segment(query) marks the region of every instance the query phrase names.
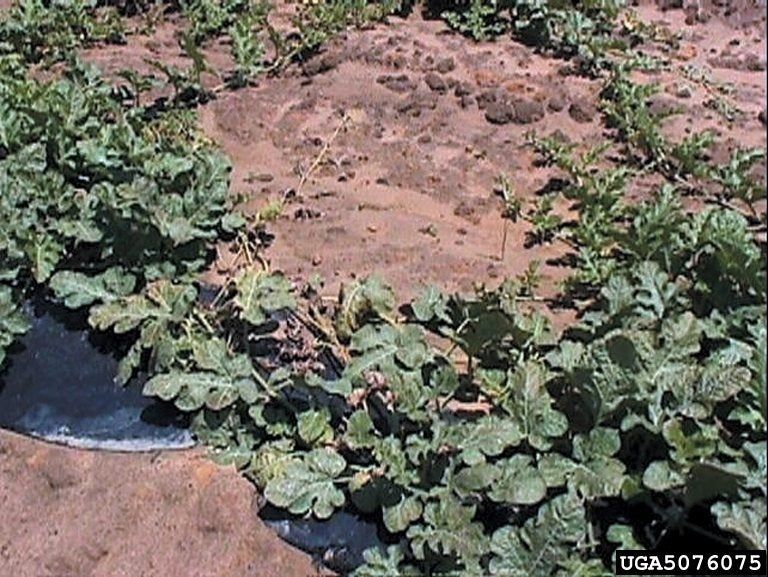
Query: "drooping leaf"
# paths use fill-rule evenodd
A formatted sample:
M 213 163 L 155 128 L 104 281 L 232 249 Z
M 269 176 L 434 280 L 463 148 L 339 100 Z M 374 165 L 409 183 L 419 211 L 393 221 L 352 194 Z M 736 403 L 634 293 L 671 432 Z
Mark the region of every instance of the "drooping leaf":
M 282 309 L 292 309 L 295 305 L 295 301 L 291 291 L 290 283 L 280 275 L 270 275 L 254 270 L 247 270 L 235 282 L 236 294 L 234 301 L 240 312 L 241 317 L 250 323 L 257 326 L 266 323 L 269 314 Z
M 348 338 L 361 327 L 365 318 L 371 316 L 387 317 L 391 315 L 395 305 L 394 292 L 376 276 L 371 276 L 362 281 L 343 287 L 340 300 L 341 305 L 336 317 L 335 326 L 340 338 Z

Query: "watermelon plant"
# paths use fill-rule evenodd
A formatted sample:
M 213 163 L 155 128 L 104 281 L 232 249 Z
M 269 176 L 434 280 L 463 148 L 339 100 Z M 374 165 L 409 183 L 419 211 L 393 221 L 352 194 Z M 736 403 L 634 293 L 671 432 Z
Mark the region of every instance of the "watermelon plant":
M 347 285 L 333 305 L 318 297 L 314 284 L 300 291 L 261 260 L 256 227 L 237 212 L 229 193 L 229 163 L 198 131 L 191 110 L 141 105 L 137 94 L 113 87 L 73 54 L 84 38 L 105 38 L 92 26 L 95 4 L 66 3 L 53 8 L 27 1 L 0 26 L 0 354 L 28 327 L 21 305 L 34 291 L 45 291 L 71 308 L 86 311 L 93 330 L 120 333 L 131 345 L 119 368 L 123 382 L 139 369 L 149 373 L 144 391 L 190 415 L 195 433 L 221 462 L 233 463 L 261 489 L 267 502 L 294 515 L 324 519 L 345 508 L 377 520 L 388 547 L 369 550 L 355 575 L 611 575 L 611 558 L 616 548 L 657 548 L 694 533 L 712 547 L 766 548 L 766 245 L 753 236 L 750 217 L 722 203 L 689 215 L 677 188 L 662 185 L 648 201 L 630 205 L 624 192 L 635 171 L 673 167 L 675 174 L 711 175 L 727 197 L 754 201 L 762 192 L 744 174 L 758 154 L 739 152 L 727 166 L 699 170 L 704 139 L 682 143 L 675 154 L 643 107 L 649 90 L 633 85 L 623 70 L 608 64 L 606 113 L 618 135 L 644 161 L 607 167 L 599 163 L 606 146 L 582 154 L 555 140 L 535 140 L 539 151 L 568 176 L 561 197 L 576 204 L 579 221 L 555 220 L 551 198 L 526 214 L 506 187 L 507 213 L 529 219 L 542 232 L 540 242 L 562 237 L 575 252 L 574 284 L 587 296 L 577 324 L 559 335 L 529 300 L 534 273 L 469 296 L 445 295 L 432 286 L 402 309 L 394 292 L 375 276 Z M 256 30 L 268 21 L 241 2 L 179 4 L 192 23 L 186 39 L 190 55 L 207 39 L 231 27 L 239 86 L 263 70 L 264 48 Z M 580 51 L 616 15 L 613 3 L 587 3 L 549 19 L 548 4 L 522 3 L 511 7 L 518 33 L 547 34 Z M 367 2 L 338 1 L 310 8 L 298 38 L 274 40 L 285 63 L 306 54 L 343 28 L 381 13 Z M 238 256 L 211 298 L 203 298 L 199 279 L 225 243 Z M 29 73 L 41 59 L 62 60 L 59 70 L 45 81 Z M 485 11 L 466 22 L 486 27 Z M 141 77 L 125 72 L 130 84 L 140 91 Z

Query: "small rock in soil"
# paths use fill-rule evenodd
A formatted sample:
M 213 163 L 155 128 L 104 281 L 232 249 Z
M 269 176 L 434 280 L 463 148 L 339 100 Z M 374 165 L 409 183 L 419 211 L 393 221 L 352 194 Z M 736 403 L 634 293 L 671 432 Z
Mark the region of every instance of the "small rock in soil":
M 556 128 L 551 134 L 550 132 L 549 138 L 553 139 L 566 144 L 570 143 L 571 141 L 570 137 L 561 130 Z
M 425 77 L 425 81 L 431 90 L 441 93 L 446 92 L 447 86 L 445 82 L 442 77 L 438 74 L 434 72 L 429 72 Z
M 396 110 L 401 113 L 408 113 L 413 116 L 420 116 L 422 109 L 434 109 L 437 105 L 437 97 L 433 94 L 422 95 L 418 94 L 411 94 L 396 106 Z
M 545 109 L 542 103 L 534 100 L 524 99 L 517 99 L 512 104 L 514 111 L 512 120 L 518 124 L 528 124 L 536 122 L 542 119 L 545 115 Z
M 480 219 L 476 213 L 476 208 L 469 203 L 465 201 L 461 201 L 454 210 L 454 215 L 458 216 L 467 220 L 474 224 L 478 223 Z
M 766 114 L 766 110 L 764 107 L 758 114 L 758 120 L 764 125 L 768 124 L 768 120 Z
M 467 82 L 460 82 L 455 88 L 454 92 L 455 96 L 460 97 L 467 96 L 473 93 L 473 88 L 471 84 Z
M 675 90 L 675 95 L 680 98 L 687 99 L 692 97 L 693 93 L 691 86 L 687 84 L 678 84 Z
M 496 90 L 487 90 L 477 95 L 477 102 L 478 108 L 482 110 L 486 108 L 490 104 L 496 102 L 497 98 Z
M 250 176 L 249 175 L 248 181 L 252 181 L 257 182 L 266 183 L 270 182 L 274 180 L 274 176 L 270 173 L 262 173 Z
M 416 85 L 407 75 L 402 74 L 400 75 L 384 75 L 380 76 L 376 79 L 377 83 L 392 91 L 399 93 L 409 92 L 415 89 Z
M 314 57 L 305 62 L 303 66 L 303 73 L 307 76 L 312 76 L 326 72 L 335 68 L 342 62 L 342 56 L 340 52 L 325 52 Z
M 597 109 L 595 105 L 586 98 L 578 98 L 572 102 L 568 110 L 569 116 L 578 123 L 588 123 L 592 121 L 597 113 Z
M 567 99 L 565 94 L 561 92 L 557 91 L 550 97 L 547 104 L 547 108 L 551 111 L 556 112 L 562 111 L 565 107 L 567 103 Z
M 296 209 L 293 216 L 295 220 L 311 220 L 319 218 L 323 215 L 321 212 L 315 209 L 304 207 Z
M 515 115 L 515 110 L 511 103 L 502 101 L 503 102 L 495 102 L 495 101 L 487 104 L 485 112 L 485 117 L 487 121 L 493 124 L 506 124 L 512 121 Z
M 436 67 L 437 71 L 443 74 L 453 71 L 455 68 L 455 62 L 453 58 L 450 57 L 443 59 L 438 62 Z

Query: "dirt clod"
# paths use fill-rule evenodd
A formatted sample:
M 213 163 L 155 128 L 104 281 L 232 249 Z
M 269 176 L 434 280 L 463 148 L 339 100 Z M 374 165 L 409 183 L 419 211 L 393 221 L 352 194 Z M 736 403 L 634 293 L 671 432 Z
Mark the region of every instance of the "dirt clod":
M 444 79 L 438 74 L 434 72 L 429 72 L 425 77 L 425 82 L 430 89 L 436 92 L 443 93 L 447 91 L 447 85 Z
M 304 63 L 302 68 L 303 72 L 306 76 L 312 76 L 324 73 L 337 67 L 342 62 L 342 54 L 337 51 L 326 51 L 311 58 Z
M 442 74 L 445 74 L 451 72 L 455 69 L 455 60 L 451 57 L 450 57 L 439 60 L 436 66 L 436 70 Z
M 497 94 L 495 89 L 491 90 L 486 90 L 480 93 L 476 98 L 477 104 L 479 109 L 484 110 L 488 105 L 497 101 Z
M 540 102 L 535 100 L 519 98 L 513 101 L 512 105 L 514 112 L 512 120 L 518 124 L 528 124 L 536 122 L 544 118 L 545 114 L 544 105 Z
M 504 101 L 494 101 L 487 104 L 485 111 L 485 117 L 491 124 L 506 124 L 512 121 L 515 116 L 515 108 L 510 102 Z
M 460 97 L 471 95 L 474 91 L 473 86 L 468 82 L 459 82 L 456 86 L 454 92 L 455 96 Z
M 588 123 L 593 120 L 597 113 L 597 107 L 593 102 L 585 98 L 579 98 L 574 100 L 569 107 L 568 112 L 570 117 L 577 122 L 582 123 Z
M 556 112 L 560 112 L 566 107 L 567 103 L 567 98 L 565 94 L 561 91 L 557 91 L 549 97 L 547 104 L 547 108 L 551 111 Z
M 416 88 L 416 84 L 405 74 L 398 75 L 381 75 L 376 80 L 377 83 L 396 93 L 403 93 L 412 91 Z

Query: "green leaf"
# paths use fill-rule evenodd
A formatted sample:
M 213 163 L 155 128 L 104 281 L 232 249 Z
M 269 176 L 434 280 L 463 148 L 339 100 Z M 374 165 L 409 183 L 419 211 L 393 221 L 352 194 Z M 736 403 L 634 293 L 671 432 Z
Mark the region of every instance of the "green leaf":
M 346 432 L 344 436 L 344 440 L 352 449 L 367 448 L 373 448 L 376 437 L 374 433 L 374 427 L 373 422 L 367 412 L 363 410 L 356 410 L 348 419 Z
M 578 460 L 583 462 L 598 457 L 610 457 L 616 454 L 620 450 L 621 442 L 619 434 L 617 430 L 602 427 L 598 427 L 590 431 L 588 435 L 581 434 L 576 436 L 574 440 L 574 457 Z
M 572 475 L 579 465 L 561 454 L 554 452 L 542 454 L 537 465 L 538 470 L 547 487 L 550 488 L 563 486 Z
M 372 548 L 366 549 L 363 553 L 364 564 L 359 567 L 352 572 L 351 577 L 400 577 L 411 576 L 417 574 L 415 568 L 403 564 L 405 556 L 400 546 L 396 545 L 391 545 L 387 547 L 386 552 L 382 552 L 379 548 Z
M 197 296 L 194 287 L 183 285 L 174 285 L 166 281 L 161 281 L 149 287 L 145 294 L 131 295 L 100 305 L 95 306 L 90 309 L 89 322 L 93 327 L 103 331 L 111 327 L 117 333 L 124 333 L 136 328 L 144 322 L 150 320 L 155 320 L 164 322 L 181 320 L 188 311 Z M 163 330 L 161 325 L 157 330 Z
M 183 410 L 187 407 L 193 407 L 185 410 L 195 410 L 204 404 L 211 410 L 220 410 L 234 403 L 239 397 L 241 390 L 250 386 L 241 381 L 234 381 L 228 377 L 211 373 L 174 371 L 174 372 L 156 375 L 144 384 L 143 393 L 148 396 L 157 396 L 164 400 L 171 400 L 179 396 L 182 405 L 176 404 Z
M 308 373 L 305 377 L 305 383 L 310 387 L 317 387 L 325 391 L 330 394 L 346 397 L 352 393 L 352 386 L 349 380 L 340 378 L 338 379 L 324 379 L 316 374 L 314 373 Z
M 384 525 L 390 533 L 396 533 L 404 531 L 414 522 L 421 517 L 423 510 L 421 502 L 417 497 L 407 497 L 403 496 L 399 502 L 393 506 L 383 508 L 383 517 Z
M 112 267 L 105 272 L 94 276 L 89 276 L 82 273 L 71 271 L 60 271 L 53 275 L 49 283 L 58 298 L 62 299 L 66 307 L 74 309 L 97 302 L 102 303 L 111 302 L 132 292 L 136 284 L 136 278 L 132 275 L 125 272 L 119 267 Z
M 766 499 L 754 499 L 756 500 L 731 503 L 725 502 L 719 502 L 712 505 L 711 510 L 716 519 L 718 525 L 721 529 L 735 534 L 739 537 L 744 548 L 766 550 Z
M 449 486 L 455 491 L 457 495 L 463 498 L 483 490 L 490 486 L 498 477 L 500 473 L 499 469 L 494 465 L 486 463 L 480 463 L 469 467 L 463 468 L 452 476 Z
M 164 374 L 156 375 L 146 382 L 143 388 L 143 394 L 146 396 L 156 396 L 167 401 L 174 399 L 181 391 L 185 382 L 185 375 L 181 373 L 173 373 L 169 374 Z
M 537 516 L 528 520 L 522 527 L 506 526 L 495 531 L 492 536 L 490 547 L 493 555 L 489 565 L 490 574 L 503 576 L 550 575 L 569 558 L 576 544 L 584 539 L 587 521 L 582 503 L 573 493 L 566 493 L 540 505 Z
M 343 287 L 341 295 L 341 306 L 336 316 L 335 323 L 337 332 L 342 339 L 348 338 L 361 327 L 364 320 L 368 317 L 386 317 L 390 316 L 395 306 L 395 298 L 391 288 L 387 286 L 376 276 L 371 276 L 359 282 Z
M 1 366 L 5 358 L 5 349 L 19 336 L 25 333 L 31 326 L 29 320 L 20 307 L 13 302 L 13 294 L 10 288 L 0 284 L 0 364 Z
M 416 559 L 422 560 L 426 558 L 427 550 L 440 555 L 456 556 L 466 563 L 480 557 L 487 548 L 487 538 L 480 523 L 473 521 L 475 514 L 475 508 L 465 506 L 453 497 L 444 496 L 437 502 L 431 502 L 426 505 L 423 516 L 424 524 L 410 526 L 406 534 L 410 542 L 411 549 Z
M 335 510 L 343 505 L 345 501 L 344 493 L 335 486 L 335 481 L 346 468 L 346 462 L 343 457 L 330 450 L 324 449 L 317 449 L 305 455 L 303 461 L 289 464 L 281 474 L 267 483 L 264 493 L 265 498 L 272 504 L 299 516 L 311 511 L 319 519 L 328 518 Z
M 531 505 L 539 502 L 545 497 L 547 490 L 547 484 L 533 463 L 533 459 L 526 455 L 513 455 L 511 458 L 498 462 L 499 475 L 493 483 L 489 495 L 491 499 L 497 502 L 519 505 Z
M 612 524 L 607 530 L 606 537 L 609 542 L 618 544 L 618 549 L 641 550 L 645 548 L 636 540 L 632 526 L 621 524 Z
M 516 446 L 522 441 L 522 434 L 518 424 L 510 420 L 492 416 L 486 416 L 475 421 L 451 427 L 446 434 L 445 442 L 455 446 L 460 452 L 462 461 L 468 465 L 476 465 L 484 462 L 486 456 L 492 457 L 497 456 L 510 447 Z
M 291 287 L 289 282 L 281 276 L 275 275 L 270 275 L 254 270 L 247 270 L 235 281 L 236 294 L 234 302 L 238 308 L 243 319 L 256 326 L 264 324 L 268 319 L 268 315 L 273 312 L 284 309 L 291 309 L 295 307 L 295 301 L 291 292 Z
M 417 320 L 424 323 L 429 322 L 435 319 L 448 323 L 452 322 L 448 313 L 448 300 L 440 291 L 436 286 L 430 284 L 421 294 L 418 298 L 411 303 L 411 308 Z
M 192 354 L 195 362 L 199 368 L 234 378 L 251 376 L 254 369 L 252 364 L 247 355 L 241 354 L 233 354 L 230 350 L 225 341 L 219 338 L 204 335 L 192 341 Z
M 311 446 L 330 442 L 334 436 L 334 432 L 331 426 L 331 418 L 330 411 L 326 408 L 319 410 L 312 410 L 304 412 L 299 415 L 297 423 L 299 436 L 306 444 Z
M 642 479 L 644 485 L 648 488 L 652 490 L 661 492 L 684 484 L 684 478 L 678 473 L 670 468 L 670 464 L 666 461 L 654 461 L 645 469 Z
M 568 421 L 564 414 L 553 408 L 553 401 L 546 388 L 547 373 L 543 364 L 537 361 L 529 360 L 518 364 L 508 376 L 501 401 L 503 407 L 517 426 L 526 440 L 536 449 L 547 450 L 551 445 L 551 440 L 564 434 L 568 427 Z
M 60 243 L 48 236 L 44 236 L 38 235 L 32 243 L 27 248 L 27 254 L 31 262 L 32 271 L 35 279 L 38 283 L 42 283 L 48 280 L 63 256 L 64 248 Z

